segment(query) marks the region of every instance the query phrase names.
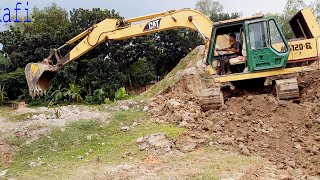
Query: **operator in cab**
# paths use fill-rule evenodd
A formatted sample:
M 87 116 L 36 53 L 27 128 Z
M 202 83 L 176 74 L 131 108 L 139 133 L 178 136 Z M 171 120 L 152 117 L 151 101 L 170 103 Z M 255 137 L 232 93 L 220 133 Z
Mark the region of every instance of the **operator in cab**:
M 242 56 L 242 44 L 238 41 L 236 39 L 236 35 L 233 33 L 232 32 L 229 36 L 229 41 L 231 46 L 227 48 L 219 49 L 215 49 L 218 51 L 229 51 L 234 52 L 236 56 Z
M 226 69 L 227 69 L 227 73 L 225 74 L 230 74 L 232 73 L 230 69 L 230 59 L 236 58 L 238 57 L 242 57 L 242 44 L 238 41 L 236 39 L 236 34 L 232 33 L 229 35 L 229 39 L 230 47 L 221 49 L 217 48 L 214 50 L 219 51 L 225 51 L 235 53 L 230 55 L 229 55 L 224 61 Z

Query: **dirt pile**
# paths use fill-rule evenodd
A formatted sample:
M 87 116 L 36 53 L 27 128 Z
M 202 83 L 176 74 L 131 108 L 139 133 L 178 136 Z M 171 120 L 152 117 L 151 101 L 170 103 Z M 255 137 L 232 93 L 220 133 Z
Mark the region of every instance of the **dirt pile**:
M 17 148 L 6 143 L 0 142 L 0 163 L 2 164 L 6 164 L 11 163 L 12 157 L 14 156 L 14 152 L 15 152 Z
M 301 98 L 302 102 L 306 102 L 317 103 L 320 101 L 320 73 L 318 72 L 311 72 L 309 73 L 305 73 L 301 74 L 298 78 L 299 79 L 299 83 Z
M 320 165 L 319 161 L 320 157 L 319 135 L 320 123 L 320 119 L 313 112 L 313 110 L 303 105 L 294 104 L 290 102 L 278 101 L 271 96 L 262 95 L 250 96 L 243 98 L 232 98 L 227 104 L 227 108 L 223 113 L 225 117 L 218 120 L 217 124 L 212 129 L 214 133 L 220 137 L 219 143 L 224 144 L 231 145 L 239 150 L 243 154 L 248 155 L 252 153 L 260 155 L 275 163 L 281 169 L 291 169 L 301 168 L 306 169 L 312 174 L 320 174 Z M 216 121 L 215 115 L 211 113 L 207 118 Z
M 203 134 L 187 134 L 187 133 L 183 135 L 176 140 L 169 138 L 163 133 L 155 133 L 157 134 L 152 134 L 145 137 L 141 137 L 136 140 L 136 142 L 138 146 L 141 151 L 147 151 L 154 152 L 152 153 L 159 155 L 168 154 L 181 153 L 179 152 L 186 153 L 191 152 L 198 148 L 201 144 L 202 145 L 208 144 L 208 136 L 204 136 Z
M 168 138 L 167 137 L 165 134 L 161 133 L 156 133 L 158 134 L 152 134 L 148 136 L 139 138 L 136 142 L 139 146 L 139 149 L 142 151 L 154 150 L 155 151 L 168 152 L 174 149 L 174 145 L 173 141 Z
M 155 120 L 160 123 L 167 122 L 173 123 L 191 130 L 191 133 L 196 132 L 204 134 L 211 134 L 217 138 L 213 144 L 222 144 L 239 151 L 239 153 L 246 155 L 259 155 L 273 162 L 279 170 L 284 170 L 287 172 L 302 172 L 301 177 L 306 173 L 313 175 L 320 175 L 320 72 L 304 73 L 299 76 L 301 95 L 301 103 L 299 104 L 287 101 L 278 101 L 272 94 L 256 95 L 243 93 L 238 97 L 229 98 L 224 106 L 219 110 L 212 110 L 208 112 L 204 112 L 199 105 L 197 96 L 204 87 L 203 79 L 200 71 L 204 70 L 197 67 L 190 71 L 192 64 L 189 64 L 186 68 L 181 70 L 170 78 L 179 79 L 173 84 L 164 90 L 157 96 L 151 99 L 150 106 L 150 112 Z M 197 62 L 202 61 L 199 54 Z
M 150 111 L 157 122 L 170 122 L 197 132 L 208 133 L 208 132 L 217 137 L 216 144 L 228 145 L 234 148 L 244 155 L 259 155 L 275 163 L 279 169 L 306 169 L 311 175 L 320 174 L 320 105 L 316 104 L 297 104 L 290 102 L 276 100 L 272 95 L 259 95 L 231 98 L 221 110 L 215 111 L 203 112 L 197 103 L 197 99 L 193 96 L 189 94 L 182 94 L 176 95 L 173 99 L 171 94 L 165 94 L 153 99 L 152 103 L 150 103 Z

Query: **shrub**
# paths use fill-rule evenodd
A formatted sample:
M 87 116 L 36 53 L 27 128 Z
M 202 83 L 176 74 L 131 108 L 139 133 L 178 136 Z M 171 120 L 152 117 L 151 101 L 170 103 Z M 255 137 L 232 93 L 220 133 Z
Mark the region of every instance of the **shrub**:
M 2 104 L 8 99 L 7 95 L 7 93 L 4 89 L 4 86 L 1 86 L 0 84 L 0 105 L 4 105 Z
M 124 87 L 120 88 L 115 94 L 115 99 L 118 100 L 124 100 L 129 98 L 130 97 L 127 93 Z
M 94 104 L 95 103 L 94 98 L 93 96 L 86 96 L 85 99 L 85 103 L 88 104 Z
M 69 101 L 70 102 L 74 102 L 79 103 L 83 101 L 83 99 L 80 94 L 82 88 L 80 86 L 76 86 L 78 85 L 71 83 L 73 84 L 69 84 L 69 89 L 65 92 L 65 96 L 68 97 Z
M 112 102 L 109 98 L 105 98 L 104 103 L 107 104 L 111 104 Z
M 100 89 L 95 90 L 93 94 L 94 100 L 96 103 L 100 104 L 104 103 L 104 101 L 107 95 L 103 89 L 102 88 Z

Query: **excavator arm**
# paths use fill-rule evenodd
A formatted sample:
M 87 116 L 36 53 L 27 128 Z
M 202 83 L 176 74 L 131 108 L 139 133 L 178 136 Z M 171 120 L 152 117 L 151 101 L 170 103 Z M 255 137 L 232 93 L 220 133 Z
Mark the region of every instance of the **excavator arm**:
M 194 30 L 199 32 L 204 41 L 204 44 L 208 47 L 210 40 L 213 23 L 208 17 L 197 11 L 189 9 L 184 9 L 180 10 L 176 10 L 143 16 L 125 20 L 110 19 L 106 19 L 83 32 L 67 42 L 62 46 L 54 51 L 50 56 L 39 63 L 29 63 L 25 69 L 25 73 L 31 97 L 37 96 L 41 96 L 47 92 L 53 79 L 58 72 L 60 70 L 69 63 L 77 59 L 91 50 L 100 44 L 108 40 L 122 40 L 134 37 L 141 36 L 171 29 L 185 28 Z M 61 58 L 59 55 L 59 50 L 68 45 L 69 45 L 74 43 L 81 40 L 68 54 Z M 52 57 L 56 57 L 56 63 L 52 64 Z

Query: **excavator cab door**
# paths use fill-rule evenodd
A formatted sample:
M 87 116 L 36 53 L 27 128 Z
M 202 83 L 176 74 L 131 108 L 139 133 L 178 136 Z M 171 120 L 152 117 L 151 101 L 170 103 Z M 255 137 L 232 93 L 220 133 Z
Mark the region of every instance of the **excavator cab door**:
M 248 65 L 250 72 L 272 69 L 277 68 L 285 68 L 290 50 L 288 43 L 285 38 L 282 32 L 274 19 L 260 19 L 258 20 L 254 20 L 245 22 L 245 32 L 246 36 L 245 37 L 247 53 Z

